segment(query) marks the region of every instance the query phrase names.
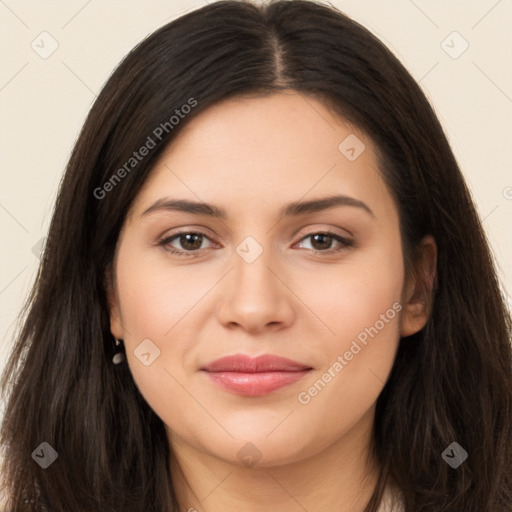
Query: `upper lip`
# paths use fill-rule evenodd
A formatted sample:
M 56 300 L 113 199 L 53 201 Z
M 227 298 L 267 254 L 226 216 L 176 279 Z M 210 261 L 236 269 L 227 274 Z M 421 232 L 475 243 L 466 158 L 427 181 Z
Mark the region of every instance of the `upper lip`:
M 277 371 L 298 371 L 312 369 L 311 367 L 287 358 L 269 354 L 262 355 L 257 357 L 253 357 L 242 354 L 236 354 L 229 356 L 223 357 L 205 365 L 200 369 L 212 372 L 228 372 L 255 373 Z

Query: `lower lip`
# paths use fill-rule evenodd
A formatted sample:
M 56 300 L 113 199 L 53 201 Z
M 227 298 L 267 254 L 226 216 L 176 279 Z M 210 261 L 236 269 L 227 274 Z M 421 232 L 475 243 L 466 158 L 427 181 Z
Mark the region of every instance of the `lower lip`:
M 246 396 L 262 396 L 280 388 L 296 382 L 300 380 L 312 370 L 303 370 L 301 371 L 278 371 L 251 373 L 227 372 L 206 372 L 213 381 L 220 386 L 234 393 Z

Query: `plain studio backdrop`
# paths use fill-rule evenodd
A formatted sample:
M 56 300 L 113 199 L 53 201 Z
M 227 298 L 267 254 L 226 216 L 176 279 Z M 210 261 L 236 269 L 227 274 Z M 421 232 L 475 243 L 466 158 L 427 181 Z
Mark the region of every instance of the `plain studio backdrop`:
M 17 327 L 15 320 L 34 279 L 60 181 L 71 150 L 85 117 L 102 86 L 118 62 L 141 40 L 154 30 L 185 13 L 204 6 L 207 0 L 134 0 L 127 2 L 112 0 L 56 0 L 42 3 L 35 0 L 0 0 L 0 37 L 2 57 L 0 76 L 1 148 L 0 201 L 1 257 L 0 276 L 0 371 L 3 370 Z M 512 2 L 508 0 L 453 0 L 449 2 L 442 0 L 332 0 L 332 4 L 366 27 L 385 43 L 421 85 L 440 119 L 475 200 L 498 265 L 504 293 L 512 294 L 512 121 L 512 71 L 510 51 L 512 47 Z

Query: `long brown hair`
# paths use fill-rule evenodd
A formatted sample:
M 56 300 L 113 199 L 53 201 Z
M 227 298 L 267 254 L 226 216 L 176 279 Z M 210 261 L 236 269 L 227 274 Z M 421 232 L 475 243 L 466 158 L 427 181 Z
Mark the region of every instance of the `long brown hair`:
M 417 243 L 428 233 L 438 244 L 437 281 L 430 318 L 424 330 L 401 340 L 394 367 L 377 402 L 372 449 L 382 474 L 365 512 L 376 512 L 386 482 L 393 479 L 402 491 L 407 512 L 503 512 L 512 510 L 512 377 L 511 320 L 500 289 L 488 244 L 464 179 L 440 125 L 424 93 L 395 56 L 369 31 L 336 9 L 312 1 L 292 0 L 258 6 L 248 2 L 220 1 L 184 15 L 154 32 L 127 55 L 107 82 L 90 111 L 71 156 L 58 195 L 46 245 L 36 281 L 22 312 L 23 320 L 2 380 L 2 392 L 7 401 L 1 433 L 4 455 L 3 482 L 12 512 L 43 510 L 62 511 L 179 511 L 169 472 L 171 454 L 163 424 L 141 396 L 126 365 L 112 366 L 113 345 L 104 283 L 125 215 L 162 151 L 191 119 L 220 100 L 243 95 L 269 95 L 284 88 L 315 97 L 368 134 L 379 148 L 379 168 L 398 206 L 407 273 L 412 271 Z M 59 452 L 57 461 L 44 470 L 30 456 L 43 441 Z M 455 470 L 440 455 L 455 441 L 468 453 L 468 458 Z M 118 172 L 152 134 L 156 146 L 127 173 Z M 197 104 L 173 126 L 164 123 L 192 98 Z M 157 138 L 153 131 L 163 123 L 167 128 Z

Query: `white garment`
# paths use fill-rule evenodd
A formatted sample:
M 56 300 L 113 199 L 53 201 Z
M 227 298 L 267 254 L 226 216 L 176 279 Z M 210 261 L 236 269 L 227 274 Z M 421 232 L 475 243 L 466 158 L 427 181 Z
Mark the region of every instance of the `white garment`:
M 384 491 L 380 506 L 377 512 L 404 512 L 403 500 L 400 491 L 395 487 L 391 487 L 389 484 Z

